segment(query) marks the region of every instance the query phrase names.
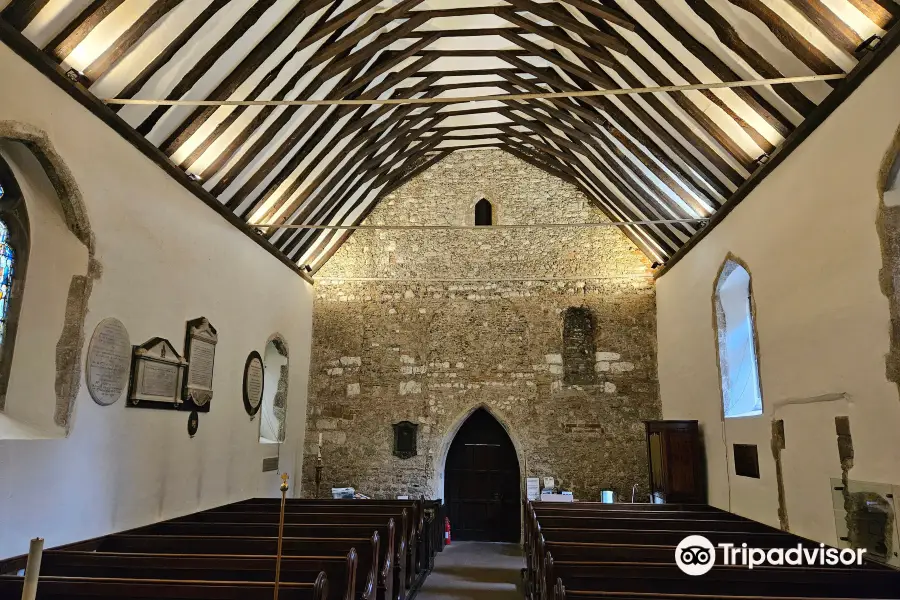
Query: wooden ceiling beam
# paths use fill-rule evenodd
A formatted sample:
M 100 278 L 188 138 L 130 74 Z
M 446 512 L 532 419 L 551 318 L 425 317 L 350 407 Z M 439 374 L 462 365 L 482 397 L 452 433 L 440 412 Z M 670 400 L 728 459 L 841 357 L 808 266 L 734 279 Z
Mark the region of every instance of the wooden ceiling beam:
M 389 71 L 407 59 L 417 55 L 430 61 L 436 57 L 428 53 L 422 52 L 422 50 L 439 39 L 437 35 L 432 37 L 423 39 L 411 45 L 411 46 L 399 53 L 383 52 L 384 60 L 376 64 L 372 70 L 340 87 L 337 92 L 338 96 L 343 98 L 354 91 L 369 84 L 369 83 L 380 75 Z
M 232 96 L 244 82 L 250 78 L 273 53 L 277 52 L 288 37 L 308 18 L 322 8 L 330 4 L 333 0 L 311 0 L 307 2 L 300 2 L 277 23 L 228 74 L 207 97 L 208 100 L 224 100 Z M 218 107 L 198 107 L 169 134 L 159 148 L 166 154 L 171 156 L 198 131 L 201 126 L 215 113 Z
M 635 27 L 634 21 L 627 13 L 613 9 L 590 0 L 557 0 L 572 6 L 583 12 L 589 13 L 604 20 L 629 30 L 633 31 Z
M 451 152 L 442 152 L 429 157 L 425 157 L 414 166 L 393 178 L 370 204 L 355 222 L 355 224 L 363 222 L 382 198 L 390 194 L 405 183 L 439 162 Z M 324 252 L 315 256 L 310 264 L 314 275 L 340 247 L 353 232 L 351 229 L 342 231 L 328 232 L 331 236 L 320 245 L 325 246 L 335 234 L 339 237 L 338 241 Z
M 503 32 L 502 37 L 517 45 L 532 55 L 537 56 L 557 66 L 568 73 L 575 75 L 603 89 L 618 89 L 617 85 L 606 75 L 599 75 L 572 63 L 554 51 L 550 51 L 530 42 L 515 34 Z M 503 50 L 500 54 L 501 58 L 515 55 Z
M 573 112 L 583 119 L 588 119 L 597 126 L 605 127 L 609 119 L 600 115 L 609 115 L 633 137 L 637 139 L 671 170 L 682 175 L 684 179 L 690 180 L 691 176 L 617 106 L 606 98 L 584 98 L 584 103 L 594 109 L 598 114 L 577 106 L 572 98 L 553 101 L 556 105 Z M 714 174 L 637 103 L 638 102 L 623 102 L 637 117 L 643 125 L 663 142 L 668 150 L 690 166 L 692 170 L 703 176 L 703 183 L 726 197 L 729 192 Z M 687 140 L 716 166 L 730 169 L 730 165 L 682 122 L 678 120 L 673 126 Z M 570 91 L 578 89 L 556 78 L 545 76 L 545 81 L 559 91 Z M 511 78 L 512 82 L 529 90 L 536 89 L 530 84 Z M 527 68 L 527 64 L 521 63 L 521 68 Z
M 853 56 L 856 50 L 863 41 L 859 34 L 851 28 L 820 0 L 786 0 L 833 43 L 849 55 Z
M 775 11 L 759 0 L 727 0 L 733 5 L 758 18 L 782 44 L 809 67 L 815 74 L 840 74 L 844 72 L 833 60 L 811 43 L 789 24 Z M 832 87 L 839 85 L 839 81 L 832 80 L 825 82 Z
M 537 35 L 552 43 L 565 47 L 585 59 L 590 60 L 612 67 L 616 65 L 615 61 L 610 60 L 607 55 L 599 52 L 593 48 L 577 42 L 571 38 L 555 32 L 552 28 L 540 25 L 511 11 L 498 11 L 498 15 L 529 33 Z M 603 45 L 624 53 L 628 52 L 622 45 L 612 38 Z
M 206 51 L 178 81 L 176 85 L 165 96 L 166 101 L 180 99 L 191 90 L 194 86 L 225 53 L 246 34 L 270 7 L 274 4 L 274 0 L 261 0 L 251 6 L 210 49 Z M 134 127 L 143 136 L 147 136 L 168 111 L 170 107 L 166 106 L 158 106 L 145 118 Z
M 48 4 L 50 0 L 14 0 L 0 12 L 0 19 L 4 20 L 20 32 L 25 29 L 43 8 Z
M 588 43 L 594 43 L 604 46 L 608 44 L 618 45 L 616 39 L 608 34 L 581 22 L 572 17 L 564 10 L 553 10 L 557 8 L 554 4 L 540 3 L 529 0 L 504 0 L 512 6 L 515 12 L 527 12 L 552 23 L 583 38 Z M 510 10 L 501 7 L 494 10 L 498 13 Z
M 179 51 L 186 46 L 203 27 L 216 15 L 229 4 L 229 0 L 213 0 L 201 13 L 146 66 L 120 91 L 116 94 L 116 98 L 133 98 L 160 69 L 169 64 Z M 119 112 L 126 105 L 109 105 L 112 110 Z
M 380 173 L 380 169 L 374 169 L 372 163 L 368 161 L 364 167 L 359 161 L 353 170 L 339 187 L 333 188 L 337 180 L 332 179 L 332 185 L 318 195 L 325 201 L 316 206 L 315 211 L 304 211 L 311 223 L 324 223 L 331 222 L 336 216 L 336 212 L 345 205 L 346 197 L 367 180 L 358 181 L 368 175 L 370 179 Z M 392 155 L 391 160 L 385 165 L 395 164 L 412 155 L 423 153 L 436 144 L 437 140 L 424 142 L 420 148 L 413 149 L 406 154 L 394 154 L 409 143 L 409 138 L 401 138 L 387 147 L 382 156 L 382 162 L 388 155 Z M 305 242 L 303 238 L 303 230 L 297 230 L 288 239 L 286 243 L 280 246 L 281 251 L 288 256 L 302 255 L 317 236 L 314 232 Z M 293 218 L 288 222 L 295 224 L 306 221 L 307 217 L 301 218 Z M 349 213 L 354 210 L 355 205 L 350 205 L 345 212 Z M 349 189 L 355 183 L 354 190 Z M 332 188 L 335 193 L 331 196 Z
M 743 41 L 734 27 L 705 0 L 686 0 L 691 9 L 711 27 L 719 40 L 747 63 L 754 70 L 765 78 L 770 79 L 780 78 L 785 76 L 753 48 Z M 794 85 L 788 84 L 770 86 L 773 91 L 777 94 L 800 115 L 805 118 L 813 111 L 816 105 Z
M 181 4 L 183 0 L 157 0 L 142 15 L 105 50 L 83 70 L 83 76 L 92 82 L 96 81 L 128 53 L 137 42 L 161 19 Z
M 224 150 L 201 172 L 201 178 L 208 181 L 231 157 L 240 147 L 277 107 L 273 106 L 264 106 L 254 117 L 250 123 L 243 126 Z M 196 147 L 178 165 L 190 169 L 194 164 L 238 119 L 249 107 L 236 105 Z M 296 48 L 270 69 L 251 91 L 245 97 L 251 100 L 259 99 L 296 55 L 300 51 Z M 284 100 L 296 86 L 311 70 L 304 65 L 299 68 L 281 88 L 270 97 L 274 100 Z M 296 97 L 307 100 L 324 81 L 320 74 L 302 91 Z M 311 34 L 331 16 L 331 11 L 338 6 L 336 2 L 332 7 L 321 16 L 317 25 L 312 28 Z M 331 39 L 335 39 L 343 31 L 339 30 L 331 33 Z M 294 114 L 296 110 L 289 113 Z
M 266 130 L 259 135 L 251 147 L 244 152 L 239 160 L 234 163 L 213 189 L 215 196 L 223 193 L 260 154 L 268 154 L 266 160 L 249 176 L 241 187 L 226 203 L 229 208 L 236 209 L 257 186 L 270 175 L 273 170 L 291 153 L 311 129 L 315 127 L 317 134 L 324 135 L 328 125 L 333 124 L 338 107 L 321 105 L 315 107 L 297 124 L 292 117 L 303 107 L 297 107 L 297 111 L 284 110 L 279 116 Z M 274 138 L 286 128 L 290 129 L 290 133 L 278 146 L 267 153 L 266 149 Z M 286 176 L 284 168 L 268 185 L 266 189 L 272 189 L 281 183 Z M 347 72 L 337 86 L 352 80 L 361 67 L 358 67 Z M 311 95 L 324 81 L 320 81 L 307 87 Z M 304 157 L 298 157 L 299 152 L 295 152 L 289 164 Z M 330 113 L 331 117 L 323 122 L 321 118 Z
M 653 0 L 635 0 L 641 7 L 676 40 L 697 58 L 722 81 L 740 80 L 742 78 L 713 52 L 695 38 Z M 734 88 L 733 92 L 756 111 L 764 120 L 785 138 L 795 127 L 792 121 L 785 116 L 760 95 L 757 91 L 750 88 Z M 643 27 L 638 27 L 636 31 L 655 51 L 663 45 Z M 608 0 L 613 6 L 616 0 Z
M 893 0 L 849 0 L 853 6 L 879 27 L 886 31 L 893 25 L 900 16 L 900 4 Z
M 673 92 L 668 95 L 692 118 L 728 153 L 747 170 L 752 170 L 753 158 L 729 135 L 712 119 L 684 92 Z M 774 150 L 774 145 L 754 127 L 741 117 L 712 90 L 699 90 L 701 94 L 732 118 L 762 150 L 768 153 Z M 689 84 L 700 84 L 700 80 L 677 58 L 654 37 L 640 27 L 635 31 L 648 42 L 653 50 Z M 652 78 L 657 85 L 673 85 L 676 83 L 670 79 L 650 60 L 639 52 L 633 51 L 631 57 L 642 71 Z M 744 178 L 728 164 L 705 152 L 721 172 L 738 185 Z M 618 71 L 629 86 L 643 86 L 645 83 L 632 74 L 630 70 L 623 65 Z M 656 110 L 669 111 L 666 107 L 656 98 L 645 98 Z M 627 40 L 621 38 L 623 43 L 631 47 Z
M 634 165 L 615 144 L 610 143 L 604 139 L 600 139 L 606 150 L 605 155 L 618 157 L 620 164 L 608 159 L 608 163 L 618 175 L 626 180 L 631 179 L 633 183 L 629 187 L 640 196 L 644 204 L 648 208 L 658 205 L 666 206 L 676 218 L 690 218 L 694 216 L 670 199 L 661 188 Z M 589 162 L 599 169 L 604 170 L 602 164 L 584 147 L 552 131 L 547 127 L 535 122 L 528 122 L 511 113 L 510 117 L 516 122 L 540 132 L 541 136 L 552 140 L 558 145 L 569 148 L 573 152 L 580 154 Z M 689 237 L 693 232 L 689 231 L 684 224 L 673 224 L 672 228 Z M 639 185 L 633 184 L 635 176 L 654 194 L 648 194 Z
M 407 16 L 411 9 L 420 4 L 424 0 L 403 0 L 402 2 L 384 13 L 375 16 L 364 25 L 339 40 L 311 58 L 307 62 L 311 67 L 323 63 L 344 51 L 352 48 L 367 37 L 375 33 L 393 21 Z M 418 16 L 413 18 L 423 23 L 427 21 L 427 17 Z
M 90 4 L 77 16 L 71 21 L 44 47 L 44 51 L 58 62 L 62 62 L 87 36 L 97 25 L 124 2 L 124 0 L 92 0 Z
M 343 130 L 335 138 L 335 143 L 362 125 L 362 131 L 354 137 L 344 149 L 344 154 L 351 152 L 359 143 L 363 143 L 369 136 L 379 134 L 399 120 L 398 116 L 411 112 L 415 107 L 409 105 L 398 108 L 393 106 L 380 107 L 387 113 L 396 110 L 396 112 L 381 123 L 376 125 L 379 109 L 361 119 L 348 119 Z M 248 215 L 255 211 L 256 206 L 267 199 L 278 187 L 275 182 L 279 183 L 298 167 L 304 157 L 314 150 L 322 138 L 313 136 L 295 155 L 293 159 L 282 169 L 277 177 L 244 213 Z M 294 180 L 294 184 L 290 185 L 262 218 L 266 221 L 270 221 L 273 215 L 299 188 L 308 178 L 317 165 L 313 160 Z M 289 215 L 321 184 L 317 181 L 305 189 L 287 210 L 282 211 L 283 215 Z M 330 169 L 322 169 L 322 181 L 329 173 Z M 333 113 L 330 118 L 336 124 L 338 113 Z M 427 83 L 422 83 L 421 90 L 427 89 Z M 279 219 L 276 223 L 281 224 L 284 219 Z M 415 89 L 414 94 L 419 92 Z

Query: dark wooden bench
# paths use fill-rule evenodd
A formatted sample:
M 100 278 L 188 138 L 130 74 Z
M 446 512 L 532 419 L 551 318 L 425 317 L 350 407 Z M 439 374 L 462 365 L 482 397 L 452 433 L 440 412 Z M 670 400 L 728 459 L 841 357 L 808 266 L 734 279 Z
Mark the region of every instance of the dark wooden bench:
M 404 585 L 406 589 L 415 589 L 419 587 L 433 564 L 432 550 L 423 542 L 424 512 L 423 503 L 402 501 L 393 505 L 383 501 L 370 506 L 369 501 L 332 500 L 332 509 L 325 501 L 289 500 L 285 508 L 285 523 L 295 522 L 302 523 L 314 518 L 319 523 L 337 524 L 346 522 L 365 523 L 377 523 L 388 518 L 395 518 L 400 524 L 400 535 L 397 550 L 404 557 L 397 562 L 404 565 L 403 572 L 406 578 Z M 280 518 L 280 501 L 265 499 L 253 499 L 216 508 L 178 519 L 205 520 L 235 522 L 278 522 Z M 236 515 L 232 519 L 227 515 Z
M 757 566 L 752 570 L 743 565 L 726 566 L 719 562 L 703 577 L 690 577 L 675 565 L 675 547 L 687 534 L 703 535 L 714 544 L 728 543 L 766 549 L 804 547 L 819 548 L 820 544 L 743 518 L 713 510 L 633 509 L 634 505 L 601 505 L 559 508 L 534 504 L 526 507 L 525 522 L 528 565 L 525 572 L 527 592 L 536 600 L 562 600 L 566 598 L 671 599 L 788 598 L 900 598 L 900 572 L 869 562 L 851 567 L 788 566 L 784 567 Z
M 180 581 L 120 578 L 106 579 L 82 577 L 45 577 L 41 576 L 37 588 L 37 600 L 112 598 L 118 599 L 181 600 L 272 600 L 274 589 L 274 582 L 216 581 Z M 328 582 L 323 572 L 309 582 L 284 583 L 279 586 L 279 600 L 327 600 Z M 15 576 L 3 575 L 0 579 L 0 598 L 13 600 L 21 597 L 24 578 Z
M 57 551 L 52 550 L 44 553 L 41 565 L 41 576 L 129 579 L 228 581 L 273 582 L 275 578 L 275 556 L 167 555 Z M 321 556 L 291 556 L 282 558 L 280 570 L 280 582 L 306 582 L 323 571 L 330 582 L 328 600 L 376 600 L 377 571 L 358 573 L 358 556 L 354 549 L 345 555 Z

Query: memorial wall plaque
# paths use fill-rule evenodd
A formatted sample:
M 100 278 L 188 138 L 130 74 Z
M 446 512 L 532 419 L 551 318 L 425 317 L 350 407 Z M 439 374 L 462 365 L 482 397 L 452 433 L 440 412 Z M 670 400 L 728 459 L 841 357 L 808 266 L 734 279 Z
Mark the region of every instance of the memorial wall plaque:
M 185 340 L 185 358 L 188 363 L 182 398 L 186 409 L 208 412 L 210 408 L 210 402 L 213 396 L 213 378 L 215 351 L 217 340 L 217 331 L 204 316 L 188 322 Z
M 156 337 L 139 346 L 134 346 L 132 354 L 132 370 L 128 404 L 133 407 L 150 408 L 177 408 L 181 403 L 181 392 L 184 373 L 187 363 L 176 351 L 168 340 Z
M 128 385 L 132 350 L 127 330 L 119 320 L 114 318 L 106 318 L 97 325 L 89 343 L 86 365 L 86 379 L 88 391 L 95 402 L 100 405 L 107 406 L 117 402 Z
M 243 399 L 246 412 L 250 415 L 252 421 L 260 408 L 263 395 L 264 383 L 264 368 L 261 355 L 256 351 L 252 351 L 246 360 L 243 379 Z
M 189 435 L 192 439 L 198 431 L 199 423 L 199 417 L 197 411 L 193 409 L 189 415 L 187 427 Z

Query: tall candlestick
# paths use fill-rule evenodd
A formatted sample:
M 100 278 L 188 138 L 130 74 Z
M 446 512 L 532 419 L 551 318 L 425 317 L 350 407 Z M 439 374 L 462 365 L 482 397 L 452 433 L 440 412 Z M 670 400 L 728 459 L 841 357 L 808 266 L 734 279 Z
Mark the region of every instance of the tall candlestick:
M 317 450 L 317 458 L 321 458 L 322 437 L 322 433 L 319 433 L 319 436 Z
M 44 538 L 36 538 L 31 540 L 27 563 L 22 595 L 22 600 L 34 600 L 36 595 L 44 542 Z

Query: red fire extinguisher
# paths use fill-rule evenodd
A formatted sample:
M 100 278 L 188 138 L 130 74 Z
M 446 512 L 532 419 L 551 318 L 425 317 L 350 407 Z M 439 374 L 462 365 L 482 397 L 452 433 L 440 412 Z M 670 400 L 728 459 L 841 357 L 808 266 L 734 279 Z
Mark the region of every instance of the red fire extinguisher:
M 449 518 L 445 516 L 445 545 L 451 545 L 451 532 Z

